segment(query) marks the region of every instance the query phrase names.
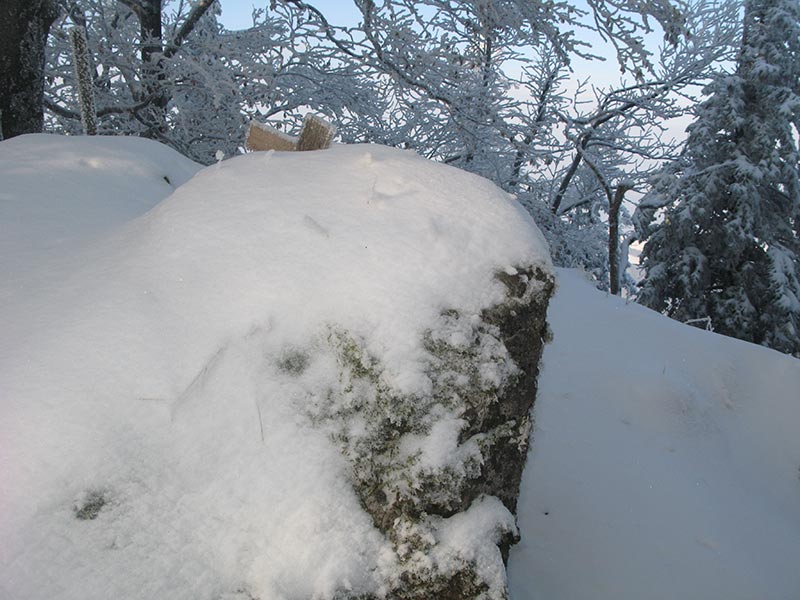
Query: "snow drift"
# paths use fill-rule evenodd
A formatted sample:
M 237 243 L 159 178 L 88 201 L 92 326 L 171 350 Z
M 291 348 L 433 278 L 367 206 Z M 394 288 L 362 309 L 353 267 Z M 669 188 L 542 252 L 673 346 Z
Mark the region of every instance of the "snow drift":
M 535 375 L 552 279 L 546 246 L 532 221 L 510 198 L 487 181 L 401 151 L 371 146 L 352 146 L 304 154 L 259 153 L 236 158 L 202 170 L 152 210 L 125 225 L 89 226 L 55 256 L 24 254 L 20 240 L 8 242 L 7 270 L 27 263 L 31 270 L 3 290 L 0 432 L 3 484 L 0 488 L 1 592 L 12 598 L 318 598 L 471 593 L 500 598 L 505 594 L 505 572 L 499 548 L 516 535 L 509 490 L 498 491 L 505 505 L 482 483 L 491 478 L 484 467 L 511 452 L 524 461 L 530 425 L 525 405 L 517 416 L 498 413 L 498 398 L 517 393 L 520 379 Z M 95 213 L 91 200 L 72 197 L 111 195 L 122 212 L 140 210 L 193 169 L 151 142 L 145 152 L 161 153 L 161 160 L 135 165 L 119 154 L 130 140 L 58 140 L 30 136 L 1 145 L 8 211 L 48 212 L 66 187 L 75 210 Z M 528 367 L 521 367 L 507 329 L 531 306 L 538 315 Z M 20 164 L 5 157 L 29 151 L 41 172 L 68 163 L 70 178 L 60 170 L 31 188 L 30 158 Z M 51 227 L 26 232 L 31 248 L 50 239 Z M 124 177 L 135 167 L 147 182 L 126 184 Z M 122 189 L 91 178 L 98 167 Z M 97 143 L 93 152 L 108 152 L 107 158 L 85 158 L 87 147 Z M 42 145 L 58 147 L 57 160 Z

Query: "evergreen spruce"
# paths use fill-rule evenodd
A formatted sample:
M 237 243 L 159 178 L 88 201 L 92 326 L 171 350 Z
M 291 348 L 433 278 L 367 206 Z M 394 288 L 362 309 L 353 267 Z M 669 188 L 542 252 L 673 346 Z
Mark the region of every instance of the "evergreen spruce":
M 638 301 L 683 322 L 710 318 L 714 331 L 800 356 L 800 182 L 798 140 L 800 121 L 800 2 L 796 0 L 746 0 L 742 44 L 735 72 L 718 78 L 705 90 L 710 97 L 698 107 L 682 158 L 668 169 L 656 184 L 654 193 L 672 201 L 661 223 L 654 225 L 643 252 L 645 273 Z

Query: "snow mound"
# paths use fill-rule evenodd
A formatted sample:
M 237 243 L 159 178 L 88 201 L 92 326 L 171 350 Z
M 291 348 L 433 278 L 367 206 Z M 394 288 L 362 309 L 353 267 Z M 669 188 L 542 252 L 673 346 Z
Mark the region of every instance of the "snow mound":
M 522 542 L 510 551 L 509 577 L 512 599 L 567 598 L 574 600 L 620 600 L 702 598 L 707 600 L 800 599 L 800 434 L 800 361 L 777 352 L 684 325 L 647 309 L 598 292 L 575 271 L 558 270 L 559 289 L 547 314 L 555 337 L 545 350 L 535 412 L 536 427 L 520 496 L 519 520 Z
M 32 195 L 45 200 L 38 210 L 47 215 L 59 197 L 56 213 L 108 211 L 109 217 L 66 225 L 76 242 L 60 246 L 57 270 L 45 261 L 29 262 L 39 284 L 25 288 L 4 282 L 0 298 L 14 315 L 0 324 L 0 469 L 0 596 L 18 598 L 260 598 L 330 598 L 338 591 L 382 596 L 398 573 L 398 554 L 365 511 L 351 484 L 351 467 L 341 450 L 369 437 L 369 423 L 338 418 L 372 392 L 359 389 L 375 375 L 377 388 L 414 399 L 431 393 L 431 351 L 423 341 L 447 336 L 448 347 L 458 347 L 464 335 L 474 335 L 481 312 L 503 301 L 507 291 L 496 275 L 531 266 L 550 272 L 549 257 L 540 233 L 521 207 L 487 181 L 397 150 L 371 146 L 337 147 L 324 152 L 251 154 L 205 168 L 150 211 L 120 228 L 120 223 L 166 191 L 156 180 L 164 170 L 173 184 L 190 175 L 194 166 L 146 143 L 97 139 L 75 142 L 33 137 L 0 144 L 0 150 L 36 158 L 38 171 L 57 174 L 37 182 L 26 159 L 11 168 L 19 183 L 2 198 L 9 207 Z M 426 558 L 444 568 L 462 555 L 477 564 L 483 580 L 504 579 L 499 553 L 487 555 L 482 543 L 514 527 L 512 517 L 499 501 L 485 497 L 466 512 L 432 521 L 420 536 L 439 535 L 438 555 Z M 457 443 L 458 411 L 444 412 L 431 421 L 408 456 L 426 467 L 459 470 L 470 458 Z M 514 368 L 487 333 L 476 379 L 497 388 Z M 129 151 L 139 155 L 127 169 L 138 180 L 149 181 L 140 201 L 101 179 L 86 184 L 94 162 L 130 191 L 116 165 L 124 165 Z M 49 242 L 53 227 L 37 225 L 6 244 L 38 249 Z M 33 217 L 13 206 L 3 220 Z M 350 378 L 342 378 L 342 361 L 349 362 Z
M 192 177 L 202 167 L 163 145 L 143 138 L 127 137 L 69 137 L 39 134 L 20 136 L 0 143 L 0 275 L 4 279 L 19 276 L 32 267 L 40 268 L 43 260 L 50 259 L 72 250 L 74 246 L 127 221 L 151 208 Z

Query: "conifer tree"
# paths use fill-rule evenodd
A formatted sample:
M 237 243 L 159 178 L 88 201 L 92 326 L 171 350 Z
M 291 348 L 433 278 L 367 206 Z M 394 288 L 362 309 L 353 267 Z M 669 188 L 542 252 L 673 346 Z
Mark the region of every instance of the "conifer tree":
M 714 81 L 707 89 L 708 99 L 698 107 L 683 156 L 658 179 L 654 193 L 670 201 L 662 222 L 652 226 L 643 254 L 646 273 L 638 301 L 679 320 L 699 324 L 709 318 L 715 331 L 800 356 L 800 180 L 798 142 L 800 119 L 800 2 L 796 0 L 746 0 L 742 44 L 735 71 Z

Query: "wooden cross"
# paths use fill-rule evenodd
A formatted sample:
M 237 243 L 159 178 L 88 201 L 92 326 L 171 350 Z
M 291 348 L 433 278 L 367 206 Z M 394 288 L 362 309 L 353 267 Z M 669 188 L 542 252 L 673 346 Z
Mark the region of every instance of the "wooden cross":
M 308 114 L 304 119 L 299 137 L 290 136 L 271 126 L 255 121 L 251 121 L 246 140 L 246 147 L 252 151 L 305 151 L 327 149 L 330 145 L 336 129 L 331 123 L 315 115 Z

